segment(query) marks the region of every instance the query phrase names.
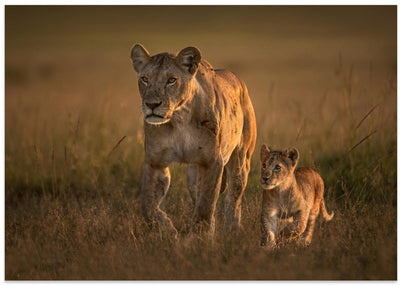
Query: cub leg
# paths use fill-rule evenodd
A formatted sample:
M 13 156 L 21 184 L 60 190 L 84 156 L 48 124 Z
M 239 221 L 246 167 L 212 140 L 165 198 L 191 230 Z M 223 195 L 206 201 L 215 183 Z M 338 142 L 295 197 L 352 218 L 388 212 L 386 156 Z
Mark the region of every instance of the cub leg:
M 306 229 L 302 235 L 302 237 L 304 241 L 305 244 L 308 245 L 311 243 L 313 233 L 315 225 L 315 221 L 319 213 L 320 209 L 320 200 L 317 199 L 314 203 L 314 204 L 310 212 L 310 214 L 308 220 Z
M 191 231 L 196 233 L 209 232 L 210 236 L 213 235 L 215 228 L 215 219 L 214 214 L 216 205 L 220 190 L 223 168 L 222 158 L 218 156 L 218 159 L 207 166 L 198 165 L 197 182 L 197 195 L 192 222 Z
M 152 227 L 158 227 L 169 234 L 174 238 L 177 238 L 177 231 L 166 213 L 161 210 L 159 206 L 168 190 L 170 182 L 170 173 L 168 167 L 152 167 L 150 164 L 146 163 L 144 167 L 141 189 L 142 191 L 142 208 L 145 219 Z
M 241 204 L 242 198 L 245 188 L 247 184 L 248 174 L 250 170 L 250 158 L 246 158 L 246 155 L 243 149 L 241 150 L 237 148 L 233 152 L 229 161 L 226 167 L 228 182 L 228 191 L 225 200 L 225 218 L 224 231 L 226 232 L 232 230 L 238 231 L 241 226 Z
M 276 232 L 278 216 L 276 211 L 273 210 L 267 211 L 264 209 L 262 210 L 261 221 L 261 246 L 267 246 L 273 249 L 276 245 Z
M 305 231 L 302 236 L 305 244 L 308 245 L 311 243 L 313 232 L 315 224 L 315 222 L 317 215 L 313 214 L 310 214 L 308 221 L 306 230 Z
M 289 240 L 290 241 L 297 238 L 302 234 L 303 234 L 307 226 L 307 223 L 309 214 L 309 210 L 305 211 L 299 211 L 293 215 L 293 221 L 286 226 L 280 233 L 281 237 Z

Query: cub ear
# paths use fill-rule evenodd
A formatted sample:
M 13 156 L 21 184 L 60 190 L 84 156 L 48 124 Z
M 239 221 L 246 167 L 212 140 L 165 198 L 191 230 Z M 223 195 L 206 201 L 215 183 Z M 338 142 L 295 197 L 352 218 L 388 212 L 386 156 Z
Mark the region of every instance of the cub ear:
M 260 156 L 262 162 L 266 160 L 265 159 L 269 156 L 270 151 L 269 147 L 265 144 L 264 143 L 261 147 Z
M 197 71 L 199 63 L 200 63 L 201 59 L 201 54 L 199 50 L 197 48 L 193 47 L 186 47 L 178 53 L 177 57 L 177 61 L 184 69 L 189 71 L 192 75 Z
M 284 151 L 287 157 L 292 161 L 292 165 L 295 166 L 296 166 L 299 158 L 299 153 L 297 149 L 293 147 L 290 147 Z
M 133 65 L 134 68 L 137 73 L 139 73 L 145 65 L 149 62 L 151 57 L 150 56 L 147 50 L 140 44 L 135 44 L 131 50 L 131 57 Z

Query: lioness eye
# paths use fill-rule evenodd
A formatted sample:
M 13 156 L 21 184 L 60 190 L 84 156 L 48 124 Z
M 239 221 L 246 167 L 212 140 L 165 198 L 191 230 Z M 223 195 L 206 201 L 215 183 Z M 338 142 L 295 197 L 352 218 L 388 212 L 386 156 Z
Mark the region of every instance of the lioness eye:
M 281 169 L 282 168 L 278 165 L 276 165 L 274 169 L 277 171 L 280 171 Z
M 148 78 L 144 76 L 139 79 L 145 84 L 149 83 L 148 82 Z
M 176 78 L 170 77 L 172 78 L 169 78 L 167 82 L 169 83 L 167 84 L 172 84 L 176 82 Z

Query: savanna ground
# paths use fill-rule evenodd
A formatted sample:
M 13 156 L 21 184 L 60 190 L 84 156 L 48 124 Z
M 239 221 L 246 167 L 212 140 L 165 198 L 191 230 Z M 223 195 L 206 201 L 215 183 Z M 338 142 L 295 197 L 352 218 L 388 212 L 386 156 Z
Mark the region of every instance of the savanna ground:
M 227 279 L 316 279 L 320 280 L 397 279 L 397 147 L 396 126 L 397 106 L 396 7 L 140 7 L 28 7 L 6 6 L 5 38 L 5 276 L 6 280 L 89 279 Z M 131 66 L 129 52 L 134 42 L 141 42 L 152 54 L 165 51 L 175 52 L 194 44 L 215 67 L 231 69 L 247 83 L 257 117 L 258 137 L 249 180 L 242 204 L 243 233 L 234 236 L 222 234 L 224 193 L 217 204 L 217 229 L 214 244 L 198 239 L 188 246 L 182 243 L 189 229 L 192 205 L 186 186 L 184 166 L 172 165 L 172 186 L 161 207 L 168 212 L 180 233 L 179 242 L 168 241 L 148 229 L 141 215 L 139 185 L 144 158 L 142 122 L 136 76 Z M 259 217 L 262 191 L 259 184 L 259 147 L 264 142 L 276 149 L 296 146 L 300 152 L 300 166 L 308 165 L 317 169 L 325 180 L 327 210 L 336 212 L 334 219 L 327 223 L 318 218 L 312 245 L 305 249 L 292 244 L 272 252 L 259 248 Z

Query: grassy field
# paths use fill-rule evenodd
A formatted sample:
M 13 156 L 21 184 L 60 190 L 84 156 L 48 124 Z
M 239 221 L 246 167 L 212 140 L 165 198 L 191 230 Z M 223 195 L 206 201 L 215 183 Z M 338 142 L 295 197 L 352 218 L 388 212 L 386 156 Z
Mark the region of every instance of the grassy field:
M 171 7 L 28 7 L 6 6 L 5 38 L 5 276 L 6 280 L 118 279 L 285 280 L 397 280 L 397 77 L 396 6 L 376 7 Z M 217 230 L 213 245 L 200 239 L 190 244 L 185 243 L 193 207 L 186 187 L 184 166 L 173 164 L 171 187 L 162 207 L 171 217 L 180 234 L 178 242 L 164 240 L 156 233 L 150 232 L 141 215 L 139 185 L 144 158 L 142 121 L 136 75 L 131 66 L 129 55 L 131 46 L 137 42 L 143 43 L 151 53 L 174 52 L 191 45 L 198 46 L 205 58 L 217 68 L 228 68 L 240 76 L 247 84 L 256 111 L 258 138 L 242 209 L 243 232 L 234 236 L 223 234 L 223 193 L 217 205 Z M 259 220 L 262 190 L 259 184 L 259 147 L 263 142 L 279 150 L 294 145 L 300 152 L 300 166 L 312 166 L 320 172 L 326 184 L 325 198 L 328 211 L 335 211 L 335 218 L 327 224 L 318 219 L 311 247 L 303 248 L 292 245 L 270 252 L 259 247 Z

